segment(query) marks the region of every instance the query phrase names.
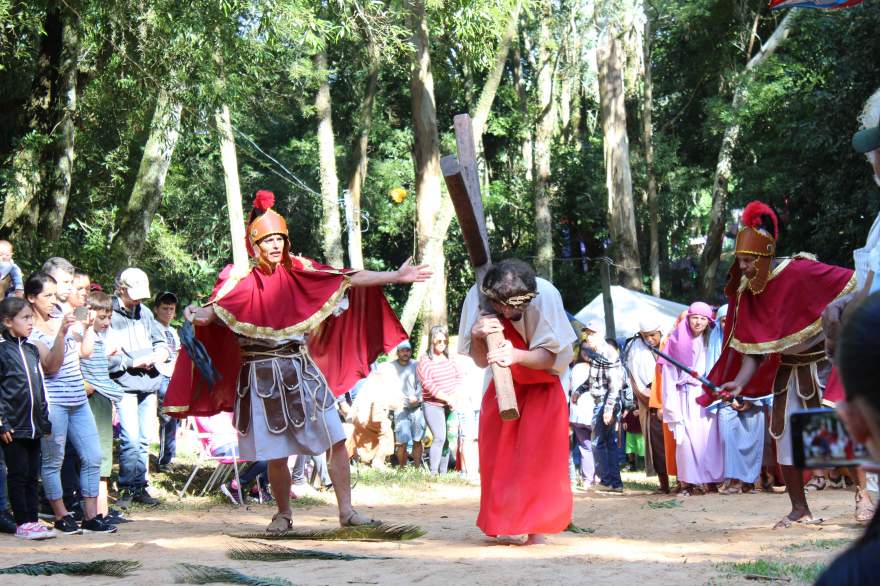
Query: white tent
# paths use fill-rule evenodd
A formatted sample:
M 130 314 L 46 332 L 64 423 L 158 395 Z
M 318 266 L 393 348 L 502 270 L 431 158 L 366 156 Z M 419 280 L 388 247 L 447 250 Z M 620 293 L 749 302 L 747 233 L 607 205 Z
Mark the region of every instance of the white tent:
M 611 286 L 611 295 L 613 303 L 615 327 L 617 337 L 630 337 L 639 331 L 639 322 L 648 315 L 661 324 L 664 334 L 672 328 L 675 320 L 688 306 L 682 304 L 627 289 L 621 286 Z M 575 315 L 578 321 L 584 324 L 589 320 L 596 319 L 604 325 L 605 316 L 602 295 L 599 294 Z

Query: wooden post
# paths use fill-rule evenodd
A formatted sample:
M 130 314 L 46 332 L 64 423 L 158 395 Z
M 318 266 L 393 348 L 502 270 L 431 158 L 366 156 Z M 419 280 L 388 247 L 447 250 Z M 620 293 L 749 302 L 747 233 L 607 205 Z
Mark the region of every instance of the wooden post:
M 602 289 L 603 305 L 605 320 L 605 325 L 606 329 L 605 338 L 611 338 L 616 339 L 616 331 L 613 310 L 613 301 L 611 296 L 610 279 L 610 269 L 609 271 L 610 260 L 606 258 L 600 259 L 600 277 Z
M 228 106 L 224 105 L 216 112 L 215 118 L 220 136 L 221 158 L 224 174 L 226 196 L 230 226 L 233 263 L 236 270 L 243 272 L 248 269 L 248 257 L 245 242 L 245 228 L 235 146 L 229 110 Z

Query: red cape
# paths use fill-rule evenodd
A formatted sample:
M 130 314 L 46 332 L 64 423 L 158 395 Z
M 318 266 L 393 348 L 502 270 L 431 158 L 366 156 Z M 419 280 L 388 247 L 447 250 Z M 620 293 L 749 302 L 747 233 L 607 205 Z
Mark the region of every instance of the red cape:
M 238 378 L 242 362 L 236 334 L 251 338 L 273 341 L 308 334 L 308 350 L 327 380 L 329 387 L 336 396 L 343 394 L 369 373 L 370 365 L 382 352 L 388 352 L 408 336 L 384 296 L 381 287 L 350 288 L 349 275 L 356 271 L 335 269 L 301 257 L 293 257 L 293 268 L 289 271 L 280 266 L 270 276 L 255 268 L 239 279 L 233 276 L 231 264 L 221 272 L 211 297 L 219 321 L 205 327 L 195 327 L 196 336 L 204 345 L 221 377 L 210 391 L 186 352 L 180 352 L 166 396 L 164 411 L 181 418 L 188 415 L 207 416 L 234 409 Z M 338 316 L 331 315 L 339 302 L 347 293 L 349 308 Z
M 784 261 L 774 270 L 763 292 L 757 295 L 748 290 L 738 291 L 735 283 L 728 285 L 728 316 L 726 321 L 724 346 L 721 355 L 707 377 L 716 385 L 733 380 L 739 371 L 744 354 L 764 356 L 756 373 L 745 386 L 742 395 L 748 397 L 762 397 L 772 393 L 773 383 L 780 361 L 780 356 L 787 350 L 805 342 L 821 332 L 821 313 L 830 303 L 854 289 L 856 280 L 852 270 L 825 264 L 807 258 L 796 257 Z M 705 388 L 705 393 L 697 402 L 705 406 L 718 398 Z

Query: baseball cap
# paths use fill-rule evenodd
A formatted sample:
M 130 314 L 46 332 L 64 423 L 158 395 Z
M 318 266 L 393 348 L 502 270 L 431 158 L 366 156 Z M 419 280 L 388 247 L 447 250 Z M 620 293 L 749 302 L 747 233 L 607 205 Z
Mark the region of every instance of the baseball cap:
M 137 268 L 132 267 L 124 270 L 120 275 L 118 282 L 119 286 L 126 289 L 128 296 L 133 300 L 141 300 L 150 298 L 149 280 L 145 272 Z
M 397 346 L 397 350 L 411 350 L 412 348 L 410 342 L 406 339 Z
M 589 319 L 584 326 L 584 330 L 585 329 L 598 333 L 604 332 L 604 323 L 597 319 Z
M 876 125 L 872 127 L 863 129 L 855 133 L 852 138 L 852 145 L 855 150 L 860 153 L 866 153 L 880 148 L 880 125 Z

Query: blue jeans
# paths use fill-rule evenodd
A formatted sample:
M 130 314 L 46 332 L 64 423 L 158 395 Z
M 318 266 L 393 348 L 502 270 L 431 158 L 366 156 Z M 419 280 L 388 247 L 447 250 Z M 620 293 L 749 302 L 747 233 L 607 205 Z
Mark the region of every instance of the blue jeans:
M 159 434 L 160 443 L 158 461 L 158 466 L 166 466 L 170 464 L 176 454 L 176 436 L 178 425 L 178 419 L 162 413 L 161 408 L 163 407 L 165 396 L 170 380 L 168 377 L 163 377 L 163 381 L 158 392 L 158 404 Z
M 50 500 L 62 499 L 63 493 L 61 478 L 61 469 L 65 454 L 65 448 L 68 438 L 79 456 L 80 466 L 80 492 L 83 497 L 98 497 L 100 475 L 101 451 L 99 439 L 93 415 L 87 403 L 74 407 L 49 405 L 49 418 L 52 428 L 51 434 L 41 439 L 42 457 L 42 478 L 46 497 Z
M 156 398 L 154 393 L 136 392 L 125 392 L 118 405 L 118 411 L 120 422 L 120 441 L 119 474 L 118 482 L 120 489 L 138 490 L 147 486 L 149 438 L 149 427 L 152 418 L 156 411 Z
M 603 405 L 599 404 L 595 407 L 593 419 L 593 430 L 591 443 L 596 472 L 602 484 L 614 488 L 618 488 L 623 486 L 620 474 L 620 463 L 617 443 L 617 436 L 613 424 L 607 427 L 603 420 Z

